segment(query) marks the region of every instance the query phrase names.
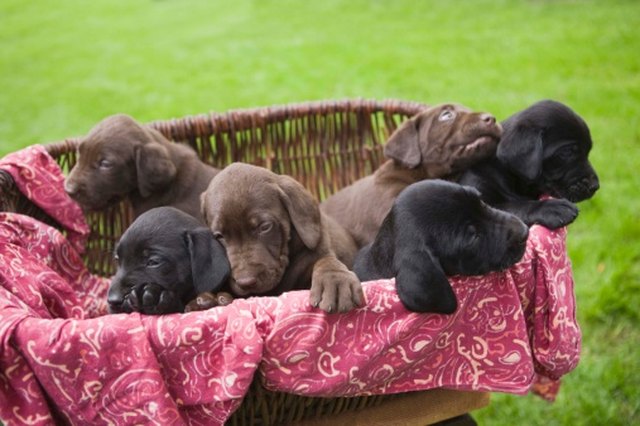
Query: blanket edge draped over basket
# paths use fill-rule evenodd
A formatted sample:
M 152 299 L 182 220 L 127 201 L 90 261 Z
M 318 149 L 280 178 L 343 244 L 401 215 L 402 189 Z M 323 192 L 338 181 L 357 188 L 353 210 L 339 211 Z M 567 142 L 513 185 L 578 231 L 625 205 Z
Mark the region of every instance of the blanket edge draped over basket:
M 240 404 L 257 371 L 266 389 L 328 397 L 396 393 L 435 388 L 528 393 L 536 383 L 544 398 L 554 400 L 560 378 L 578 365 L 581 336 L 576 319 L 572 272 L 565 245 L 566 229 L 552 231 L 534 225 L 523 260 L 508 270 L 479 277 L 453 277 L 451 281 L 459 301 L 459 309 L 451 316 L 406 312 L 395 292 L 393 279 L 364 283 L 367 306 L 346 314 L 329 315 L 309 306 L 307 291 L 290 292 L 278 297 L 259 297 L 235 300 L 231 305 L 201 312 L 156 316 L 133 314 L 105 315 L 108 279 L 90 274 L 80 260 L 87 228 L 80 209 L 64 194 L 62 170 L 41 146 L 34 146 L 5 157 L 0 162 L 0 169 L 10 173 L 23 194 L 52 216 L 63 227 L 64 233 L 25 215 L 0 212 L 0 416 L 4 421 L 28 424 L 48 424 L 62 418 L 73 424 L 146 423 L 155 424 L 222 424 Z

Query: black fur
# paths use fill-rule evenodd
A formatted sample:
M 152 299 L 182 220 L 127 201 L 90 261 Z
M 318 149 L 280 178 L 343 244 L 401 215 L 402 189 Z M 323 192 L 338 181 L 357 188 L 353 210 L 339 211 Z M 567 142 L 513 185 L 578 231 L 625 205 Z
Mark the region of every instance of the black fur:
M 176 312 L 183 312 L 185 305 L 200 293 L 217 291 L 226 283 L 230 273 L 230 266 L 224 249 L 209 230 L 193 217 L 173 207 L 159 207 L 147 211 L 140 215 L 123 234 L 116 248 L 116 256 L 118 260 L 118 269 L 112 280 L 108 295 L 109 309 L 111 313 L 136 311 L 148 314 L 162 314 Z
M 456 297 L 446 277 L 452 275 L 480 275 L 495 270 L 505 269 L 519 260 L 525 252 L 528 227 L 514 215 L 492 208 L 482 202 L 476 189 L 440 180 L 426 180 L 411 185 L 401 192 L 383 223 L 373 243 L 360 250 L 355 260 L 354 271 L 362 281 L 395 277 L 398 294 L 405 307 L 411 311 L 443 313 L 448 314 L 454 312 L 457 306 Z
M 503 122 L 503 134 L 498 146 L 496 157 L 475 166 L 463 173 L 457 181 L 462 184 L 475 187 L 481 192 L 483 200 L 493 206 L 517 215 L 528 225 L 537 223 L 553 229 L 568 225 L 578 216 L 578 210 L 575 203 L 592 197 L 599 187 L 599 180 L 587 157 L 593 145 L 588 126 L 582 118 L 564 104 L 549 99 L 536 103 L 524 110 L 515 114 Z M 556 198 L 539 201 L 540 196 L 546 194 Z

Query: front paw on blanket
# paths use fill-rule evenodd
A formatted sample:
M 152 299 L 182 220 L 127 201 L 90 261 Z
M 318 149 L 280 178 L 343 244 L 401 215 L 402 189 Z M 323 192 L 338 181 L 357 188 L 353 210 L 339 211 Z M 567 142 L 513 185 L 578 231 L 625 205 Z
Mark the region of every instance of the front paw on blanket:
M 342 312 L 347 312 L 358 307 L 362 307 L 365 303 L 365 299 L 362 287 L 360 281 L 354 273 L 348 270 L 344 264 L 334 257 L 327 256 L 317 261 L 314 266 L 310 294 L 310 302 L 312 306 L 317 307 L 329 313 Z
M 183 308 L 182 304 L 176 296 L 175 292 L 165 289 L 158 285 L 149 283 L 136 287 L 123 296 L 122 300 L 114 301 L 115 294 L 110 294 L 109 305 L 111 313 L 126 313 L 137 312 L 155 315 L 178 312 L 182 312 Z
M 185 312 L 200 311 L 209 309 L 218 306 L 225 306 L 230 304 L 233 300 L 233 296 L 226 292 L 220 292 L 216 293 L 208 292 L 199 293 L 198 296 L 192 300 L 186 305 L 184 310 Z

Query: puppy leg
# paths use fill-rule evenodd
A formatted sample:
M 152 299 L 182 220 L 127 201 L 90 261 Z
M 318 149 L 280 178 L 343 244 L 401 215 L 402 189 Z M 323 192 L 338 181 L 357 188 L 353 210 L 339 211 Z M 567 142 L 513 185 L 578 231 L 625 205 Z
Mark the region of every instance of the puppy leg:
M 565 199 L 549 199 L 547 200 L 536 200 L 526 201 L 522 200 L 511 202 L 502 203 L 498 208 L 512 213 L 519 217 L 523 222 L 529 226 L 535 224 L 539 224 L 553 230 L 567 225 L 573 222 L 576 218 L 578 214 L 578 207 L 573 203 Z
M 336 312 L 346 312 L 356 307 L 364 306 L 364 295 L 360 281 L 352 271 L 349 271 L 345 265 L 332 255 L 328 255 L 320 259 L 314 264 L 310 294 L 310 302 L 312 306 L 317 307 L 329 313 Z
M 412 248 L 399 249 L 394 260 L 394 267 L 397 272 L 396 279 L 396 288 L 401 301 L 408 310 L 416 312 L 427 312 L 447 314 L 453 313 L 457 308 L 457 299 L 439 262 L 429 249 L 423 247 L 422 249 Z

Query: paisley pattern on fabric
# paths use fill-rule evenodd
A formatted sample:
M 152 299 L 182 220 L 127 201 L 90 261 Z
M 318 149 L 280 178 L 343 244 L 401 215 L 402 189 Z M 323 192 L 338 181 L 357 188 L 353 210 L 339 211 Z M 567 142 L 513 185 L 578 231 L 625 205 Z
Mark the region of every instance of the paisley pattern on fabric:
M 64 176 L 56 163 L 41 145 L 35 145 L 10 154 L 0 160 L 0 168 L 12 175 L 18 189 L 31 201 L 40 208 L 52 218 L 62 225 L 67 232 L 67 237 L 78 252 L 82 254 L 89 231 L 80 207 L 63 191 Z
M 308 305 L 308 291 L 295 291 L 276 297 L 237 299 L 230 305 L 205 311 L 158 316 L 134 314 L 105 315 L 109 279 L 89 274 L 82 264 L 78 245 L 86 233 L 86 224 L 79 209 L 64 194 L 60 170 L 41 148 L 34 147 L 1 160 L 0 168 L 21 171 L 14 175 L 22 190 L 66 227 L 71 238 L 29 217 L 13 213 L 0 213 L 0 420 L 22 424 L 53 424 L 63 421 L 73 424 L 223 424 L 241 403 L 256 373 L 262 376 L 266 389 L 317 396 L 344 396 L 402 392 L 442 387 L 465 390 L 498 391 L 523 394 L 533 389 L 551 401 L 558 391 L 560 377 L 575 368 L 579 360 L 581 336 L 576 319 L 572 272 L 565 245 L 566 229 L 552 231 L 534 225 L 523 260 L 508 270 L 479 277 L 455 277 L 451 279 L 460 306 L 453 315 L 419 314 L 406 311 L 396 295 L 393 279 L 364 283 L 367 306 L 349 313 L 329 315 Z

